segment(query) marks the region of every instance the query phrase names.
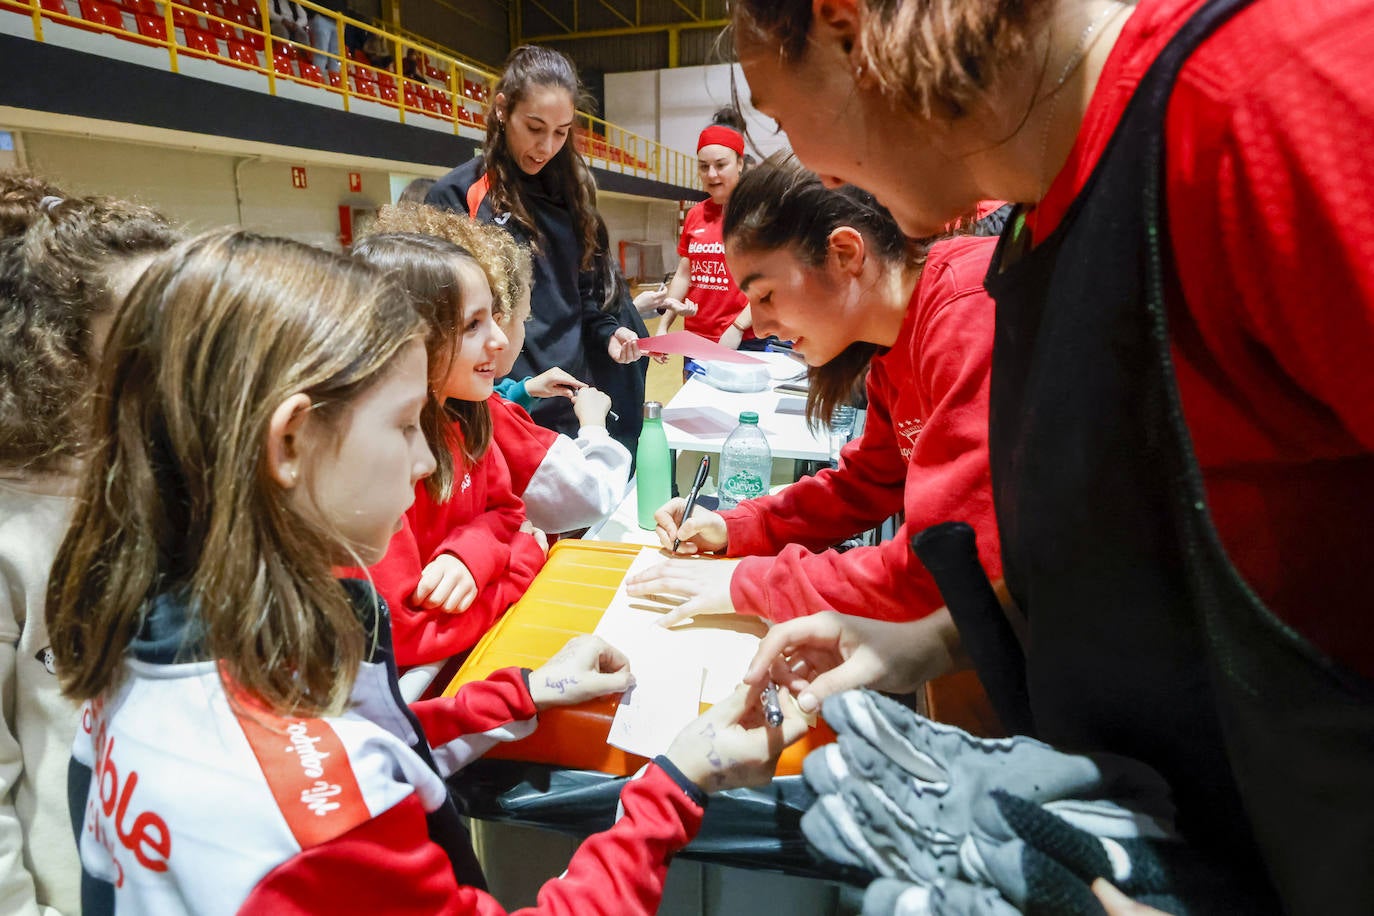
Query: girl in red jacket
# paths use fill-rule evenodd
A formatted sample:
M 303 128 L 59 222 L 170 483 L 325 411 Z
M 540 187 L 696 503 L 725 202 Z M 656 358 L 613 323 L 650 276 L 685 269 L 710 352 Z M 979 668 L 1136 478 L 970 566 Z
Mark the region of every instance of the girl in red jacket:
M 714 552 L 747 558 L 732 564 L 668 559 L 628 583 L 632 594 L 674 593 L 688 600 L 663 619 L 666 624 L 700 613 L 748 612 L 779 621 L 829 608 L 889 620 L 914 620 L 942 608 L 944 602 L 931 576 L 911 556 L 907 536 L 943 520 L 965 520 L 976 529 L 981 559 L 992 576 L 1001 574 L 988 474 L 986 430 L 993 306 L 980 285 L 995 239 L 956 238 L 925 249 L 910 244 L 886 211 L 867 193 L 851 187 L 829 190 L 789 154 L 775 154 L 740 179 L 725 218 L 724 237 L 731 269 L 751 303 L 757 325 L 792 341 L 811 366 L 807 412 L 815 423 L 848 398 L 867 369 L 868 416 L 863 435 L 844 449 L 839 467 L 804 479 L 775 495 L 754 499 L 722 514 L 699 508 L 683 522 L 684 499 L 673 499 L 656 514 L 659 538 L 667 549 L 680 538 L 680 553 Z M 881 545 L 838 552 L 825 549 L 904 510 L 903 532 Z
M 395 275 L 428 325 L 426 344 L 430 365 L 431 402 L 426 409 L 423 427 L 439 462 L 435 473 L 416 488 L 416 498 L 384 558 L 368 570 L 378 590 L 391 606 L 398 664 L 405 668 L 445 660 L 466 652 L 523 593 L 544 562 L 544 547 L 526 530 L 523 503 L 511 490 L 508 466 L 491 436 L 492 423 L 487 401 L 493 390 L 495 359 L 508 343 L 494 315 L 491 285 L 473 253 L 429 234 L 386 233 L 365 238 L 353 251 L 354 258 Z

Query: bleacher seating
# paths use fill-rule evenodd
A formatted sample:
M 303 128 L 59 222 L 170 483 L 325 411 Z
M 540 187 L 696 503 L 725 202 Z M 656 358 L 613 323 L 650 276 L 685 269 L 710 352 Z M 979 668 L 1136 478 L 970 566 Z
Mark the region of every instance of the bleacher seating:
M 151 46 L 165 45 L 168 39 L 165 8 L 169 3 L 177 48 L 188 57 L 219 61 L 230 66 L 262 71 L 266 37 L 260 29 L 261 15 L 255 0 L 36 0 L 44 16 L 78 28 L 85 28 Z M 365 53 L 356 49 L 349 52 L 348 76 L 350 93 L 442 121 L 483 128 L 491 90 L 487 83 L 448 70 L 452 63 L 422 53 L 418 62 L 422 78 L 401 80 L 394 72 L 374 67 Z M 272 71 L 280 78 L 338 93 L 345 77 L 336 71 L 323 72 L 312 62 L 310 49 L 291 41 L 272 39 Z M 579 135 L 578 150 L 605 162 L 647 170 L 649 164 L 611 144 L 600 134 Z M 25 0 L 0 0 L 0 13 L 32 14 Z M 449 85 L 456 86 L 458 95 L 449 95 Z

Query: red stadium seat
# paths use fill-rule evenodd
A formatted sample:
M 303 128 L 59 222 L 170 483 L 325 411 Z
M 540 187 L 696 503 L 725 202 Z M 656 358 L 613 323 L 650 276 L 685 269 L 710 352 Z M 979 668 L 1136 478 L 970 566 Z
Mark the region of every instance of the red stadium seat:
M 355 79 L 355 94 L 372 98 L 377 98 L 379 94 L 378 85 L 374 82 L 363 79 Z
M 330 87 L 340 88 L 342 82 L 340 74 L 338 71 L 330 70 L 328 74 Z
M 392 86 L 379 86 L 379 96 L 384 102 L 395 103 L 398 97 L 396 89 Z
M 310 82 L 321 85 L 325 84 L 325 78 L 322 72 L 312 63 L 300 61 L 298 67 L 301 77 Z
M 389 73 L 384 71 L 376 71 L 375 80 L 382 88 L 389 88 L 393 90 L 397 87 L 394 77 Z
M 189 10 L 178 5 L 173 7 L 173 21 L 174 27 L 186 29 L 201 29 L 201 23 L 199 17 Z
M 239 40 L 239 36 L 236 30 L 232 28 L 229 24 L 219 19 L 206 17 L 207 29 L 211 34 L 220 39 L 225 40 Z
M 79 5 L 81 16 L 85 20 L 123 30 L 123 21 L 120 12 L 114 5 L 103 0 L 80 0 Z
M 167 38 L 165 22 L 161 16 L 152 16 L 139 14 L 136 18 L 136 23 L 138 34 L 148 38 L 155 39 L 159 42 L 165 42 Z
M 205 57 L 218 57 L 220 52 L 218 40 L 208 33 L 196 28 L 186 28 L 184 32 L 184 52 L 190 56 Z
M 64 0 L 40 0 L 40 5 L 42 9 L 46 11 L 63 15 L 67 15 L 68 12 Z
M 274 46 L 274 53 L 273 68 L 277 74 L 287 76 L 296 76 L 295 72 L 292 66 L 293 54 L 286 46 Z
M 230 38 L 226 43 L 228 55 L 231 61 L 243 63 L 255 67 L 261 66 L 256 52 L 248 43 Z

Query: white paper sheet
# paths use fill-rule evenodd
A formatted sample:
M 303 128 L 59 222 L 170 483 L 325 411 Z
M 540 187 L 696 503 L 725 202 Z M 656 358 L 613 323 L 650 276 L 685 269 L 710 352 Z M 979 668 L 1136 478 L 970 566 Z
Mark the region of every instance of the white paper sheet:
M 677 733 L 697 716 L 700 703 L 712 704 L 729 695 L 740 682 L 767 626 L 760 618 L 740 615 L 709 615 L 671 629 L 660 628 L 656 623 L 672 605 L 626 595 L 623 581 L 594 632 L 626 654 L 637 683 L 622 699 L 608 738 L 609 744 L 648 758 L 665 752 Z M 626 578 L 665 558 L 660 549 L 645 547 L 629 569 Z M 693 562 L 724 562 L 704 559 Z

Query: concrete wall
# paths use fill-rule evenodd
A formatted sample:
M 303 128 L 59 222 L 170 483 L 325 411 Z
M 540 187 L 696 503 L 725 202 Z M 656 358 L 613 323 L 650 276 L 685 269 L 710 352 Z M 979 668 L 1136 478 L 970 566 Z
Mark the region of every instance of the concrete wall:
M 192 231 L 225 225 L 239 225 L 268 234 L 282 235 L 337 250 L 339 204 L 371 209 L 391 201 L 389 172 L 362 171 L 362 193 L 350 193 L 348 182 L 349 169 L 198 152 L 131 143 L 25 131 L 23 147 L 28 167 L 74 193 L 101 193 L 133 199 L 154 206 Z M 292 182 L 292 164 L 306 167 L 306 188 L 295 188 Z

